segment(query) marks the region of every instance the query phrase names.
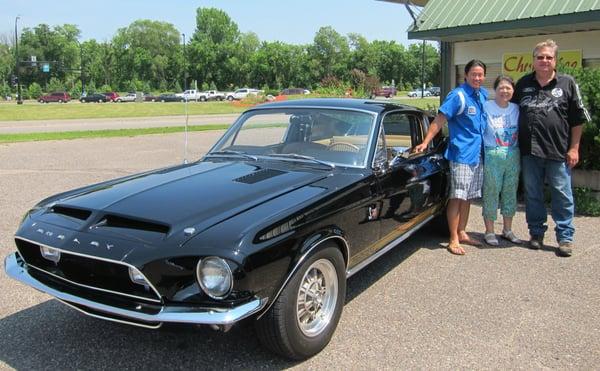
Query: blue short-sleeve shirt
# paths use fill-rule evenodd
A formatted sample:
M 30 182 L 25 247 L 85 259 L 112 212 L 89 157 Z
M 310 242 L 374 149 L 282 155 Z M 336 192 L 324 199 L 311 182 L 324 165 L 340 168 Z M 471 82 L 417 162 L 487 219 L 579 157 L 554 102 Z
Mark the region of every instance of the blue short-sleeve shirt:
M 440 108 L 439 111 L 445 115 L 448 121 L 449 133 L 449 143 L 444 156 L 449 160 L 454 162 L 471 165 L 475 165 L 479 163 L 481 155 L 482 147 L 483 134 L 487 121 L 486 113 L 483 107 L 488 95 L 486 88 L 475 89 L 466 83 L 464 83 L 452 90 L 445 99 Z M 461 99 L 461 94 L 464 99 Z

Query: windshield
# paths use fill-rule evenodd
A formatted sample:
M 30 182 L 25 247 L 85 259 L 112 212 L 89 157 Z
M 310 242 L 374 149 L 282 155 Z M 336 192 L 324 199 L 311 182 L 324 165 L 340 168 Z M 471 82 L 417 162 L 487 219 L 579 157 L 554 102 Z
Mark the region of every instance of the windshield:
M 284 109 L 270 109 L 251 111 L 242 115 L 232 129 L 227 132 L 211 151 L 225 153 L 233 151 L 258 157 L 267 156 L 274 158 L 301 161 L 311 158 L 318 161 L 338 165 L 356 167 L 364 167 L 367 162 L 368 150 L 375 124 L 376 115 L 359 111 L 318 108 L 288 108 Z

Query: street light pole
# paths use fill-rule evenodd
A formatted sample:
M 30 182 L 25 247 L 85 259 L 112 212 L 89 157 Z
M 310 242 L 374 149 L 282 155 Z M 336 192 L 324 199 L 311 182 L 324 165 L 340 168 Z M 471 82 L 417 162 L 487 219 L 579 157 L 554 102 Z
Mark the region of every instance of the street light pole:
M 15 71 L 17 79 L 17 93 L 18 97 L 17 100 L 17 104 L 23 104 L 22 98 L 20 81 L 19 74 L 19 64 L 18 57 L 19 59 L 18 48 L 18 42 L 17 21 L 21 18 L 18 15 L 15 19 Z

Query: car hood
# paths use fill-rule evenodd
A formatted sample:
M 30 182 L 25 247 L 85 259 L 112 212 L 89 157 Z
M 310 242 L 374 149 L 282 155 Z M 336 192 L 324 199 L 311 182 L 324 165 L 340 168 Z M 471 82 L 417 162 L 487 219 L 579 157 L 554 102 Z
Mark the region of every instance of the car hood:
M 34 217 L 37 221 L 81 231 L 100 230 L 116 234 L 122 238 L 139 240 L 152 244 L 162 242 L 174 236 L 182 244 L 183 229 L 194 228 L 187 235 L 196 234 L 222 221 L 272 199 L 326 177 L 328 172 L 301 168 L 283 170 L 272 168 L 267 165 L 252 162 L 214 161 L 205 160 L 197 163 L 150 172 L 86 188 L 53 201 L 52 206 Z M 83 221 L 78 224 L 72 220 Z

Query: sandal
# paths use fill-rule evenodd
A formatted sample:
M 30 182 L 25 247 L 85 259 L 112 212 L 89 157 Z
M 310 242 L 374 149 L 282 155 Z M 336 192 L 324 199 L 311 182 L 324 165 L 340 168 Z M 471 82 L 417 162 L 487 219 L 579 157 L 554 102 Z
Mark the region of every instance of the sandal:
M 452 243 L 448 244 L 447 249 L 449 252 L 455 255 L 463 255 L 466 253 L 460 244 L 450 244 Z
M 504 229 L 501 236 L 503 236 L 501 237 L 515 244 L 520 244 L 523 242 L 518 238 L 516 237 L 512 231 L 513 230 L 504 231 Z
M 486 243 L 487 244 L 491 246 L 498 246 L 499 244 L 499 242 L 495 234 L 496 233 L 488 233 L 484 235 L 484 240 Z

